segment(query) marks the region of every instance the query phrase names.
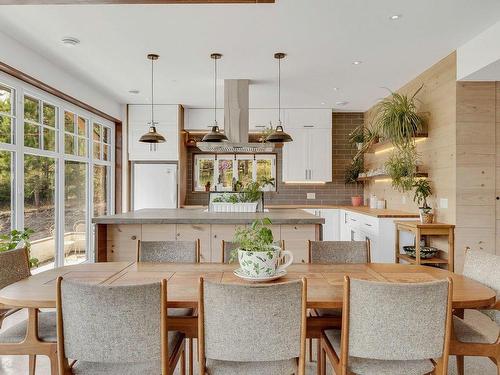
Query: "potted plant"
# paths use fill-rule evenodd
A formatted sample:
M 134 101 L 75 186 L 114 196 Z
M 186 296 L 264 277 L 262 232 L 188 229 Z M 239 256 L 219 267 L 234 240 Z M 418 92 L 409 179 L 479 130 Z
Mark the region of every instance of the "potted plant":
M 416 97 L 423 87 L 423 85 L 411 96 L 394 92 L 388 97 L 382 100 L 378 105 L 376 109 L 375 121 L 375 125 L 381 137 L 389 141 L 396 147 L 403 147 L 413 143 L 413 139 L 421 130 L 423 126 L 423 118 L 417 112 Z
M 412 190 L 416 180 L 417 168 L 419 161 L 419 156 L 414 145 L 408 145 L 403 147 L 399 147 L 394 150 L 385 163 L 385 169 L 387 174 L 392 180 L 392 184 L 393 188 L 402 193 Z
M 21 243 L 27 248 L 29 256 L 29 262 L 30 268 L 37 267 L 40 261 L 37 258 L 31 257 L 30 252 L 31 248 L 31 244 L 29 240 L 30 236 L 35 232 L 31 229 L 27 228 L 23 231 L 13 230 L 9 233 L 0 236 L 0 252 L 16 249 Z
M 364 127 L 363 125 L 356 127 L 354 131 L 349 134 L 349 142 L 355 145 L 357 145 L 356 146 L 358 150 L 362 150 L 363 146 L 365 140 Z
M 258 182 L 252 182 L 248 184 L 238 192 L 233 192 L 222 194 L 214 198 L 211 203 L 211 206 L 214 212 L 256 212 L 257 210 L 258 204 L 261 199 L 263 193 L 262 190 L 262 185 Z
M 231 260 L 237 257 L 242 271 L 245 276 L 252 278 L 261 278 L 272 277 L 281 270 L 283 270 L 293 262 L 293 255 L 288 251 L 284 251 L 279 247 L 273 245 L 273 234 L 269 227 L 272 223 L 269 218 L 255 220 L 250 226 L 238 227 L 235 232 L 234 241 L 240 246 L 231 253 Z M 287 262 L 280 266 L 281 261 L 286 255 L 288 258 Z
M 362 173 L 364 169 L 364 165 L 362 157 L 355 157 L 351 163 L 345 171 L 345 178 L 344 180 L 345 184 L 356 184 L 356 185 L 360 183 L 358 180 L 360 173 Z M 363 198 L 361 195 L 357 195 L 351 197 L 352 206 L 359 206 L 363 205 Z
M 415 189 L 414 200 L 419 206 L 420 219 L 423 224 L 429 224 L 433 222 L 433 216 L 432 209 L 427 202 L 427 198 L 432 194 L 432 190 L 429 181 L 426 179 L 418 179 L 413 186 Z

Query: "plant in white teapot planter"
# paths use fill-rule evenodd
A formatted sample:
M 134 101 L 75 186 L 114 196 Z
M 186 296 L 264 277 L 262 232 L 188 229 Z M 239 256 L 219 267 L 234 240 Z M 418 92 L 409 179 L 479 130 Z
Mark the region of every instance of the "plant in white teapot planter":
M 282 271 L 293 262 L 293 257 L 290 251 L 283 251 L 280 247 L 273 245 L 273 234 L 269 227 L 272 223 L 269 218 L 256 220 L 248 227 L 238 227 L 235 232 L 234 240 L 240 246 L 231 253 L 231 260 L 238 258 L 241 269 L 246 276 L 254 278 L 262 278 L 271 277 Z M 285 264 L 281 264 L 284 257 L 288 258 Z

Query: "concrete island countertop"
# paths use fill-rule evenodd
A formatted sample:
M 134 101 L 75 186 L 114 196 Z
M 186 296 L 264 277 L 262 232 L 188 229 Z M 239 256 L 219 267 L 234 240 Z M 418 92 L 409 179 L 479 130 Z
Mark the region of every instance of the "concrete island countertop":
M 271 219 L 272 223 L 277 225 L 284 224 L 323 224 L 326 220 L 298 209 L 270 209 L 269 212 L 257 213 L 231 213 L 207 212 L 201 208 L 179 208 L 177 209 L 144 209 L 121 214 L 102 216 L 94 218 L 91 221 L 96 224 L 229 224 L 250 224 L 256 219 L 267 218 Z

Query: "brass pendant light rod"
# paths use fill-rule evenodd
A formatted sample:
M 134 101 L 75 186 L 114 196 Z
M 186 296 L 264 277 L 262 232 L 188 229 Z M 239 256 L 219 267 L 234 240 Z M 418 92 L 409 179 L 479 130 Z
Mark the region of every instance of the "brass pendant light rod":
M 275 59 L 279 60 L 278 61 L 278 122 L 280 126 L 281 124 L 281 60 L 287 55 L 284 53 L 279 52 L 274 54 Z
M 218 126 L 217 125 L 217 77 L 218 73 L 217 68 L 217 60 L 221 59 L 222 55 L 219 53 L 213 53 L 212 52 L 211 57 L 214 61 L 214 125 Z
M 217 78 L 218 74 L 217 67 L 217 60 L 222 59 L 222 54 L 218 53 L 213 53 L 209 56 L 214 60 L 214 123 L 212 127 L 210 132 L 203 137 L 202 142 L 220 142 L 228 140 L 226 136 L 222 133 L 221 133 L 217 123 Z
M 150 54 L 146 57 L 151 60 L 151 126 L 155 126 L 154 115 L 154 61 L 158 60 L 159 59 L 159 55 L 155 54 Z

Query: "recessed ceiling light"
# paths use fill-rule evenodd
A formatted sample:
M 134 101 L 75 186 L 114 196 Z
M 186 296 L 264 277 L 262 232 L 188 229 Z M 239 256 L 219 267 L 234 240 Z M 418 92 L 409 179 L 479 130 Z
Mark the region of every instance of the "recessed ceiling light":
M 73 47 L 79 44 L 80 44 L 80 40 L 74 37 L 65 37 L 61 39 L 61 41 L 65 46 L 69 47 Z
M 389 19 L 394 21 L 397 20 L 401 19 L 403 16 L 400 14 L 394 14 L 396 15 L 391 15 L 389 18 Z
M 346 101 L 337 101 L 335 104 L 338 106 L 344 106 L 348 104 L 350 102 Z
M 140 93 L 140 91 L 135 89 L 134 89 L 127 91 L 131 94 L 134 94 L 135 95 Z
M 322 102 L 319 104 L 323 105 L 326 105 L 326 102 Z
M 356 60 L 355 62 L 354 60 L 352 64 L 355 65 L 359 65 L 363 62 L 362 61 Z
M 339 91 L 340 90 L 339 87 L 335 87 L 334 86 L 333 91 Z

